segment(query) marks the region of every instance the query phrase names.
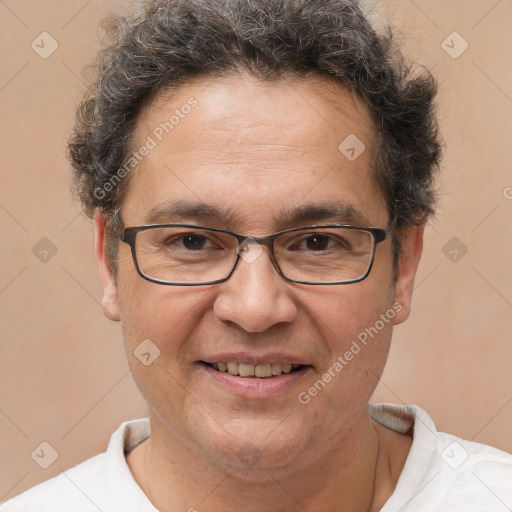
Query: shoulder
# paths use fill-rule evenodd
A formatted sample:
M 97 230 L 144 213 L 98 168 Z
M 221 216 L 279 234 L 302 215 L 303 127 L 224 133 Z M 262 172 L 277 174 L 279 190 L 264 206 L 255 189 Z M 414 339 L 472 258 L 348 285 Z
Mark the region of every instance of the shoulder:
M 0 512 L 13 512 L 35 510 L 35 506 L 39 512 L 49 511 L 56 512 L 73 510 L 77 512 L 93 511 L 97 512 L 98 508 L 94 502 L 94 498 L 100 493 L 103 482 L 105 463 L 105 453 L 92 457 L 92 458 L 64 472 L 53 478 L 31 488 L 0 506 Z
M 135 481 L 127 464 L 125 454 L 149 436 L 149 423 L 147 419 L 124 422 L 112 435 L 106 452 L 93 457 L 47 481 L 28 490 L 0 506 L 0 512 L 26 512 L 30 511 L 47 512 L 85 512 L 103 510 L 110 512 L 119 511 L 127 512 L 136 511 L 144 511 L 155 512 L 154 508 Z
M 407 459 L 394 492 L 381 512 L 389 512 L 397 510 L 404 512 L 509 512 L 512 508 L 512 455 L 493 447 L 462 439 L 450 434 L 438 432 L 432 419 L 423 409 L 412 405 L 399 406 L 388 404 L 380 404 L 371 406 L 372 417 L 381 424 L 395 431 L 412 436 L 413 440 Z
M 496 511 L 502 510 L 506 511 L 512 509 L 512 454 L 500 450 L 493 447 L 462 439 L 446 433 L 439 433 L 440 443 L 440 449 L 439 456 L 442 462 L 440 466 L 440 479 L 449 484 L 447 499 L 455 499 L 459 496 L 464 497 L 464 501 L 473 507 L 492 505 Z

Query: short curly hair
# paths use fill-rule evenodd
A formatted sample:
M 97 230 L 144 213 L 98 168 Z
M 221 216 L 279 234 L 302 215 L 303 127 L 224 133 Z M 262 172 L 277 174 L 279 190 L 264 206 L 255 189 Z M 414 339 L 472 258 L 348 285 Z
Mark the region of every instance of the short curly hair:
M 226 76 L 232 73 L 245 72 L 265 81 L 274 81 L 290 76 L 306 77 L 313 73 L 335 78 L 363 101 L 373 119 L 378 140 L 372 174 L 387 206 L 390 218 L 396 219 L 395 262 L 399 254 L 401 228 L 424 223 L 433 214 L 436 197 L 434 178 L 442 155 L 434 101 L 438 84 L 424 67 L 408 65 L 399 51 L 390 26 L 378 32 L 372 27 L 357 0 L 154 0 L 142 2 L 131 16 L 110 16 L 103 21 L 108 38 L 94 66 L 95 76 L 78 109 L 73 133 L 69 142 L 69 155 L 74 171 L 74 185 L 86 214 L 92 216 L 96 208 L 105 213 L 109 224 L 109 256 L 116 255 L 118 222 L 114 221 L 129 182 L 128 175 L 115 186 L 109 186 L 128 156 L 130 144 L 139 114 L 159 93 L 175 89 L 193 78 Z

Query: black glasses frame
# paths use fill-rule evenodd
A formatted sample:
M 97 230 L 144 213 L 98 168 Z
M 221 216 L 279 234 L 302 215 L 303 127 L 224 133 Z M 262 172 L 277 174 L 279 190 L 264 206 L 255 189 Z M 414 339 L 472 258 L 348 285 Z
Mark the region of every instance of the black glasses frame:
M 147 225 L 125 228 L 119 237 L 121 241 L 131 246 L 131 253 L 138 274 L 146 280 L 158 284 L 173 286 L 203 286 L 223 283 L 231 277 L 239 261 L 245 246 L 251 244 L 258 244 L 269 248 L 271 261 L 278 272 L 287 281 L 301 284 L 314 285 L 340 285 L 360 282 L 367 278 L 373 266 L 376 247 L 388 237 L 394 229 L 396 224 L 395 218 L 386 229 L 380 228 L 345 225 L 318 225 L 287 229 L 264 237 L 252 237 L 222 229 L 189 224 L 163 224 Z M 237 254 L 231 269 L 225 277 L 217 280 L 198 283 L 169 282 L 156 279 L 144 274 L 139 266 L 136 251 L 136 237 L 139 232 L 147 230 L 170 227 L 178 227 L 198 229 L 227 234 L 236 238 L 238 242 Z M 274 251 L 274 243 L 276 238 L 284 234 L 313 229 L 322 229 L 325 228 L 342 228 L 352 230 L 364 231 L 370 233 L 374 240 L 372 255 L 368 269 L 362 277 L 347 281 L 322 283 L 298 280 L 290 278 L 284 274 L 277 261 Z

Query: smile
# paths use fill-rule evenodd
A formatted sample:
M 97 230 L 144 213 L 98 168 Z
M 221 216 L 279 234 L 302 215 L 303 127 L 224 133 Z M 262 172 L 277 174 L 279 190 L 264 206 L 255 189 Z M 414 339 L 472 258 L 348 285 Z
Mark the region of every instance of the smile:
M 230 375 L 251 378 L 270 378 L 298 371 L 302 365 L 294 364 L 283 364 L 279 363 L 265 364 L 260 364 L 256 365 L 234 362 L 220 362 L 216 363 L 206 363 L 207 365 L 216 370 L 223 373 L 229 373 Z

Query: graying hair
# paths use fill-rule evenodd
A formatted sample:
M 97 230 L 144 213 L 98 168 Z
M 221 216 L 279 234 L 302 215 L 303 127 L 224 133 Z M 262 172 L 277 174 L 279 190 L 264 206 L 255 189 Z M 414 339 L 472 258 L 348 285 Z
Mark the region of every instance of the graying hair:
M 99 198 L 95 190 L 102 189 L 123 165 L 128 154 L 135 124 L 142 109 L 161 92 L 173 90 L 195 77 L 217 77 L 244 71 L 267 82 L 291 76 L 307 77 L 313 74 L 335 78 L 363 101 L 372 117 L 378 137 L 373 173 L 375 182 L 387 205 L 390 219 L 396 218 L 395 262 L 399 254 L 401 228 L 424 223 L 434 212 L 435 195 L 434 180 L 441 155 L 441 147 L 435 115 L 436 82 L 427 70 L 407 64 L 397 48 L 390 27 L 376 33 L 356 0 L 154 0 L 141 3 L 139 9 L 131 16 L 111 16 L 102 21 L 107 37 L 94 68 L 95 78 L 78 109 L 73 133 L 69 143 L 69 155 L 74 171 L 75 188 L 87 215 L 91 216 L 98 208 L 110 218 L 119 208 L 129 183 L 129 176 Z M 110 225 L 109 234 L 109 255 L 115 257 L 117 244 L 115 235 L 119 226 Z

